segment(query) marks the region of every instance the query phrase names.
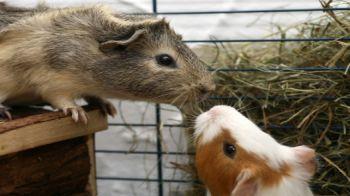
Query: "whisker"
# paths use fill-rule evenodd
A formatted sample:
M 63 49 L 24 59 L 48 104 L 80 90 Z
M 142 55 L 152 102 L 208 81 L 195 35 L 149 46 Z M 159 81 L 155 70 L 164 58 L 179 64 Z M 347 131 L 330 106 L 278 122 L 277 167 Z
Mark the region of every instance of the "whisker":
M 184 100 L 182 102 L 180 106 L 181 110 L 188 99 L 190 97 L 188 96 L 190 95 L 186 96 Z
M 183 93 L 180 94 L 172 100 L 171 104 L 173 104 L 185 94 Z

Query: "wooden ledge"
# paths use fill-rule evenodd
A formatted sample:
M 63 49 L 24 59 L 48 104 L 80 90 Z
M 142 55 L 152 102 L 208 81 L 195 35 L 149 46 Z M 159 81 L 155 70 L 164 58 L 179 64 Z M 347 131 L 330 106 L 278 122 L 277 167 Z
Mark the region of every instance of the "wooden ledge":
M 72 120 L 70 116 L 66 116 L 61 112 L 55 112 L 39 109 L 19 109 L 18 111 L 14 110 L 14 114 L 15 119 L 11 121 L 0 122 L 0 156 L 33 148 L 40 146 L 70 139 L 90 134 L 107 129 L 108 127 L 107 118 L 99 109 L 88 107 L 84 108 L 87 112 L 89 120 L 87 125 L 80 122 L 76 123 Z

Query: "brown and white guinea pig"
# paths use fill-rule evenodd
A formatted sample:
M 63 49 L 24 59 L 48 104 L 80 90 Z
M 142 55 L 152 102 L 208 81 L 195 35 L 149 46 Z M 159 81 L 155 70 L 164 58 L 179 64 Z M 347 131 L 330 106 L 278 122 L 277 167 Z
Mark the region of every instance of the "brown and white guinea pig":
M 196 142 L 196 165 L 199 178 L 207 187 L 213 196 L 276 196 L 306 196 L 313 195 L 309 187 L 308 182 L 314 174 L 316 169 L 315 150 L 305 146 L 290 147 L 280 144 L 268 134 L 264 132 L 251 121 L 235 109 L 228 106 L 221 105 L 215 106 L 208 111 L 198 116 L 196 120 L 194 137 Z

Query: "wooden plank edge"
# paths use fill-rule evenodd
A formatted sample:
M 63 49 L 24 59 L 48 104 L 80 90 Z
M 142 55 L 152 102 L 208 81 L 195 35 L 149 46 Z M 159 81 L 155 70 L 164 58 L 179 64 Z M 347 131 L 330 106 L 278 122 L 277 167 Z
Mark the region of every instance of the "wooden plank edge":
M 44 122 L 60 118 L 68 117 L 61 111 L 52 111 L 46 110 L 48 111 L 44 111 L 44 113 L 37 114 L 24 117 L 8 121 L 4 121 L 0 122 L 0 134 L 15 129 L 29 125 L 37 123 Z M 85 105 L 84 110 L 88 112 L 98 108 L 93 108 Z
M 87 112 L 89 119 L 88 124 L 86 125 L 80 122 L 76 123 L 72 120 L 70 116 L 34 124 L 23 127 L 16 129 L 0 134 L 0 156 L 29 149 L 44 145 L 66 140 L 86 135 L 89 135 L 96 132 L 104 130 L 108 128 L 107 117 L 102 114 L 100 110 L 96 109 L 89 112 Z

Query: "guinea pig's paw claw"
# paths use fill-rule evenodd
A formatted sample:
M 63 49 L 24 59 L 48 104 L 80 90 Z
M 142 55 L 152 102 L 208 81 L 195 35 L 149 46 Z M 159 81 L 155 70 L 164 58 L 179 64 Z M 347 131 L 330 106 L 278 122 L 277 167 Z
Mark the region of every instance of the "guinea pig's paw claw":
M 79 114 L 79 119 L 85 124 L 89 123 L 88 122 L 88 118 L 87 113 L 83 110 L 85 109 L 79 108 L 78 112 Z
M 78 110 L 74 109 L 72 109 L 71 112 L 71 116 L 74 121 L 77 122 L 79 121 L 79 115 Z
M 68 109 L 69 108 L 66 108 L 62 109 L 62 110 L 65 116 L 66 115 L 67 116 L 69 112 Z
M 80 121 L 84 123 L 85 124 L 87 124 L 88 120 L 88 118 L 87 114 L 84 110 L 83 108 L 79 107 L 76 107 L 72 108 L 67 108 L 63 109 L 63 112 L 67 115 L 69 113 L 70 113 L 72 118 L 74 122 L 78 122 Z
M 4 107 L 0 107 L 0 118 L 9 119 L 7 120 L 12 120 L 12 116 L 11 113 L 10 113 L 8 108 Z

